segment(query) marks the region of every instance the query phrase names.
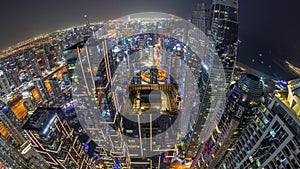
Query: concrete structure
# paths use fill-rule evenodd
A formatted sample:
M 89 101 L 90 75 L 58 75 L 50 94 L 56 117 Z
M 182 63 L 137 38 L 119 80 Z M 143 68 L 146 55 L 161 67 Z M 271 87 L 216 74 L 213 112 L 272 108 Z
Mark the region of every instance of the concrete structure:
M 64 119 L 64 115 L 61 109 L 51 108 L 38 108 L 24 125 L 23 128 L 30 139 L 33 147 L 47 162 L 53 168 L 61 169 L 62 168 L 66 169 L 70 168 L 87 169 L 92 169 L 93 167 L 87 155 L 85 154 L 83 145 L 79 142 L 78 137 L 74 135 L 74 129 L 70 128 L 68 122 Z
M 50 95 L 47 89 L 43 78 L 34 78 L 33 81 L 34 85 L 38 92 L 40 97 L 42 99 L 42 103 L 43 102 L 49 101 L 47 100 L 50 99 L 51 96 Z
M 296 79 L 288 82 L 288 91 L 275 91 L 270 97 L 267 105 L 259 109 L 258 113 L 252 123 L 245 128 L 245 132 L 241 136 L 235 143 L 232 150 L 227 152 L 223 157 L 220 167 L 223 168 L 263 168 L 267 169 L 276 168 L 284 168 L 291 169 L 300 167 L 300 142 L 299 144 L 300 136 L 300 111 L 299 107 L 300 103 L 300 79 Z
M 205 35 L 209 35 L 211 31 L 211 9 L 210 5 L 203 3 L 199 4 L 199 3 L 192 5 L 192 10 L 191 23 L 198 27 L 201 31 L 205 33 Z
M 212 5 L 212 12 L 211 39 L 215 42 L 216 50 L 217 51 L 224 68 L 226 79 L 227 85 L 230 84 L 235 65 L 237 57 L 238 37 L 238 0 L 213 0 Z
M 209 139 L 200 145 L 196 156 L 193 161 L 191 168 L 217 168 L 222 160 L 222 158 L 227 151 L 232 148 L 233 143 L 238 139 L 240 135 L 244 132 L 244 128 L 253 120 L 256 114 L 256 111 L 261 104 L 264 100 L 263 93 L 263 85 L 259 78 L 253 75 L 249 74 L 245 74 L 238 80 L 236 84 L 230 86 L 226 96 L 226 104 L 224 111 L 219 123 L 216 125 L 215 130 L 211 135 Z
M 1 92 L 0 94 L 3 93 L 7 95 L 8 94 L 12 91 L 10 87 L 10 85 L 8 79 L 3 70 L 0 70 L 0 82 Z
M 32 114 L 36 109 L 37 107 L 37 103 L 35 99 L 30 91 L 24 91 L 23 93 L 22 91 L 22 96 L 24 101 L 23 103 L 28 112 L 28 114 Z

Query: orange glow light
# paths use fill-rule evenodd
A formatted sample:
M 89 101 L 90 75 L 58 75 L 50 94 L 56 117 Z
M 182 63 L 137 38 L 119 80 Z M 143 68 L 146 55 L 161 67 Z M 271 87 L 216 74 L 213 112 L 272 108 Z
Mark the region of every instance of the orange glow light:
M 5 128 L 4 127 L 2 123 L 0 121 L 0 132 L 3 137 L 8 138 L 9 134 Z

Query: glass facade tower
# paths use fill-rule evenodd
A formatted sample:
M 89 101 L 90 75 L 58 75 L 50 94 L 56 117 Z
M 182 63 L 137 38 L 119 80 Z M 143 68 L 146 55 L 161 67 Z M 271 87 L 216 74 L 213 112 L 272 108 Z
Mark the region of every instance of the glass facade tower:
M 212 5 L 212 15 L 211 36 L 213 41 L 215 42 L 216 50 L 223 65 L 225 71 L 226 81 L 228 85 L 231 80 L 236 61 L 237 57 L 238 37 L 238 0 L 213 0 Z

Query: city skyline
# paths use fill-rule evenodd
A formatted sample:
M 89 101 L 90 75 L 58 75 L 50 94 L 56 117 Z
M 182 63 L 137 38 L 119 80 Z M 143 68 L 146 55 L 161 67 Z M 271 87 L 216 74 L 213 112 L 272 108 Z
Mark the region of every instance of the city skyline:
M 62 2 L 54 1 L 44 3 L 36 2 L 4 3 L 4 8 L 10 9 L 6 24 L 2 26 L 0 47 L 0 84 L 0 168 L 61 169 L 86 168 L 141 169 L 221 169 L 256 168 L 263 169 L 284 168 L 300 168 L 300 66 L 298 54 L 298 30 L 296 2 L 284 3 L 278 0 L 260 2 L 256 1 L 248 2 L 236 0 L 188 0 L 184 2 L 167 0 L 163 1 L 143 1 L 133 0 L 126 2 L 118 0 L 104 1 L 82 1 Z M 1 46 L 2 42 L 8 44 L 13 41 L 18 41 L 8 48 Z M 25 37 L 25 42 L 19 39 Z
M 118 0 L 109 1 L 109 3 L 101 1 L 90 1 L 86 2 L 75 0 L 77 1 L 56 1 L 46 2 L 42 4 L 36 0 L 29 3 L 27 1 L 15 3 L 12 1 L 7 1 L 1 6 L 0 17 L 5 24 L 1 29 L 0 49 L 5 49 L 10 46 L 38 35 L 77 25 L 85 24 L 84 15 L 87 15 L 91 22 L 104 21 L 110 19 L 116 19 L 125 15 L 141 12 L 158 12 L 171 13 L 185 19 L 190 19 L 191 15 L 192 4 L 205 2 L 209 4 L 210 0 L 189 0 L 184 2 L 167 0 L 165 1 L 140 1 L 134 0 L 129 2 L 125 2 Z M 300 67 L 299 55 L 300 51 L 299 34 L 300 25 L 297 21 L 297 8 L 300 2 L 295 0 L 283 4 L 280 0 L 270 1 L 240 1 L 239 24 L 239 39 L 241 42 L 238 49 L 238 61 L 251 66 L 266 73 L 273 74 L 279 78 L 290 80 L 296 77 L 282 68 L 285 61 L 293 62 L 294 66 Z
M 29 4 L 27 1 L 15 3 L 12 1 L 7 1 L 2 4 L 0 13 L 1 21 L 6 24 L 1 29 L 1 35 L 0 48 L 3 49 L 18 42 L 40 34 L 84 23 L 83 15 L 87 14 L 92 21 L 103 21 L 107 19 L 115 19 L 124 15 L 140 12 L 159 12 L 172 13 L 186 19 L 190 19 L 190 11 L 193 3 L 200 2 L 210 2 L 206 0 L 171 1 L 162 1 L 155 0 L 150 2 L 144 1 L 131 1 L 130 3 L 117 0 L 108 1 L 115 5 L 110 5 L 103 1 L 91 1 L 83 3 L 83 1 L 76 0 L 74 1 L 56 1 L 46 2 L 42 4 L 38 1 L 31 1 Z M 293 21 L 297 18 L 295 8 L 299 5 L 299 1 L 294 0 L 284 3 L 278 0 L 272 1 L 257 1 L 244 1 L 240 2 L 240 39 L 246 44 L 250 43 L 250 46 L 254 45 L 253 40 L 257 42 L 256 48 L 247 46 L 241 51 L 244 53 L 255 50 L 264 49 L 268 52 L 272 46 L 267 43 L 273 43 L 274 36 L 278 36 L 282 40 L 286 39 L 286 43 L 282 43 L 283 47 L 278 51 L 272 49 L 272 55 L 284 55 L 284 48 L 288 47 L 293 50 L 300 45 L 292 35 L 299 37 L 297 31 L 300 25 Z M 293 52 L 284 57 L 289 57 L 296 55 L 296 51 Z M 289 27 L 289 31 L 284 31 L 284 25 Z M 240 45 L 243 49 L 243 43 Z M 114 10 L 106 10 L 110 8 Z M 280 32 L 284 35 L 279 35 Z M 258 43 L 258 40 L 263 41 Z

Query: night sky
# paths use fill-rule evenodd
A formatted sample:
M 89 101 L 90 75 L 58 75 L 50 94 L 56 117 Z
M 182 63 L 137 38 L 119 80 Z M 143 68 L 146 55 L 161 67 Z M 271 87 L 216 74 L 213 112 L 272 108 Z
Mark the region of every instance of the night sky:
M 0 12 L 1 16 L 0 49 L 2 49 L 33 36 L 63 28 L 81 24 L 85 22 L 83 17 L 86 13 L 91 21 L 102 21 L 106 19 L 114 19 L 126 15 L 139 12 L 158 12 L 171 13 L 184 18 L 189 19 L 191 14 L 191 9 L 192 3 L 207 1 L 207 0 L 117 0 L 49 0 L 45 1 L 37 0 L 20 1 L 14 0 L 10 0 L 1 2 Z M 299 12 L 300 0 L 290 0 L 286 1 L 280 0 L 240 0 L 239 18 L 240 26 L 239 38 L 242 42 L 239 47 L 239 61 L 245 63 L 249 63 L 253 58 L 260 61 L 264 61 L 267 64 L 274 64 L 278 66 L 280 61 L 287 59 L 300 67 L 300 24 L 299 20 L 300 16 Z M 257 56 L 261 53 L 262 57 Z

